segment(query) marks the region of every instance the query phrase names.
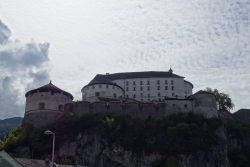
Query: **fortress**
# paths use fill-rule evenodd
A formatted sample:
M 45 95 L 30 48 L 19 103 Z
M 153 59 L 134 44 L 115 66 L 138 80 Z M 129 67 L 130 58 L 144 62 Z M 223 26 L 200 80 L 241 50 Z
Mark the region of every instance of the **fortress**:
M 174 112 L 191 112 L 203 114 L 206 118 L 218 117 L 218 112 L 216 106 L 215 96 L 213 94 L 203 91 L 199 91 L 194 94 L 192 93 L 193 85 L 191 82 L 184 80 L 184 77 L 174 74 L 171 68 L 168 72 L 163 71 L 133 72 L 101 75 L 99 74 L 91 81 L 81 89 L 82 95 L 82 101 L 74 102 L 71 94 L 57 87 L 51 83 L 36 89 L 28 91 L 25 95 L 26 97 L 26 104 L 23 125 L 31 125 L 35 127 L 40 127 L 55 122 L 66 113 L 71 112 L 75 115 L 79 116 L 85 113 L 114 112 L 136 116 L 144 117 L 151 116 L 158 116 L 167 115 Z

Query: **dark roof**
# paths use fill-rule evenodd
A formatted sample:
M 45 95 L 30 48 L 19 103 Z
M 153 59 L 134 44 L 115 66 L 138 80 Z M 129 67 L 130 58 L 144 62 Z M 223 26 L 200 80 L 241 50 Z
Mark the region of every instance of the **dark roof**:
M 244 113 L 248 113 L 246 112 L 250 113 L 250 109 L 239 109 L 239 110 L 233 113 L 233 114 Z
M 138 78 L 152 78 L 159 77 L 180 78 L 185 78 L 181 76 L 179 76 L 170 72 L 160 71 L 146 71 L 144 72 L 134 72 L 118 73 L 102 75 L 103 74 L 97 74 L 93 80 L 91 81 L 99 81 L 103 80 L 107 81 L 111 81 L 119 79 L 123 79 Z
M 124 91 L 124 89 L 115 83 L 110 81 L 102 80 L 100 81 L 92 80 L 90 83 L 82 88 L 83 89 L 88 86 L 98 84 L 104 84 L 113 85 L 120 88 Z
M 61 93 L 61 91 L 64 95 L 69 96 L 70 96 L 73 101 L 73 96 L 69 93 L 63 90 L 62 90 L 51 83 L 51 80 L 49 84 L 48 84 L 33 90 L 28 91 L 25 95 L 27 98 L 30 92 L 31 93 L 36 93 L 37 91 L 42 92 L 48 92 L 50 91 L 56 93 Z
M 194 87 L 192 83 L 188 81 L 184 80 L 184 82 L 186 82 L 192 85 L 192 89 Z

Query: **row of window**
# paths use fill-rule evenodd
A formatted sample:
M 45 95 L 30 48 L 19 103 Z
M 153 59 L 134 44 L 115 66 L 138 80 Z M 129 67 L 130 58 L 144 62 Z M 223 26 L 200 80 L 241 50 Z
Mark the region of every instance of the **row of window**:
M 67 96 L 66 99 L 70 100 L 70 96 Z M 31 92 L 30 97 L 33 97 L 33 94 Z M 54 92 L 51 92 L 52 97 L 54 94 Z M 42 97 L 45 95 L 41 94 Z M 60 98 L 63 99 L 63 97 Z
M 92 87 L 91 85 L 92 89 L 94 89 L 96 85 L 92 85 Z M 110 85 L 106 85 L 106 88 L 109 88 Z M 86 90 L 89 90 L 89 87 L 87 85 Z M 116 86 L 112 86 L 112 89 L 115 89 Z M 97 86 L 100 88 L 102 88 L 102 85 Z M 119 86 L 118 89 L 119 90 L 120 90 Z
M 150 80 L 147 80 L 147 85 L 150 85 Z M 174 85 L 174 81 L 172 79 L 171 81 L 171 85 Z M 129 86 L 129 81 L 126 81 L 126 86 Z M 157 84 L 159 85 L 160 84 L 160 80 L 157 80 Z M 165 80 L 165 84 L 167 85 L 168 84 L 168 80 Z M 133 85 L 136 85 L 136 81 L 133 81 Z M 143 85 L 143 81 L 140 81 L 140 85 Z
M 133 93 L 132 98 L 136 98 L 136 94 L 134 94 Z M 161 93 L 158 92 L 158 97 L 161 97 Z M 141 93 L 140 96 L 141 97 L 146 97 L 146 96 L 143 96 L 143 93 Z M 148 97 L 151 97 L 150 94 L 147 94 L 147 96 Z M 175 96 L 173 92 L 172 95 L 173 98 Z M 126 95 L 127 98 L 129 98 L 129 95 Z
M 161 90 L 161 87 L 159 86 L 157 86 L 157 90 Z M 141 85 L 140 90 L 141 91 L 143 91 L 143 87 Z M 150 90 L 150 86 L 148 86 L 147 88 L 148 92 Z M 168 90 L 168 86 L 165 86 L 165 90 Z M 171 90 L 174 90 L 174 86 L 171 86 Z M 126 87 L 126 91 L 129 91 L 129 87 Z M 133 91 L 136 91 L 136 87 L 133 87 Z

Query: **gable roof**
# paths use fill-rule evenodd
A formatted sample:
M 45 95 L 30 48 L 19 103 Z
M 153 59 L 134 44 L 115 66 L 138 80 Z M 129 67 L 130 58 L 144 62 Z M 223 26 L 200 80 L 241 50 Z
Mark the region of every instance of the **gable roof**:
M 108 73 L 105 75 L 101 74 L 97 74 L 92 81 L 101 81 L 105 80 L 107 81 L 111 81 L 119 79 L 123 79 L 140 78 L 157 78 L 162 77 L 167 78 L 165 77 L 172 78 L 184 78 L 184 77 L 176 75 L 171 72 L 159 71 L 147 71 L 143 72 L 132 72 L 120 73 L 108 74 Z
M 51 80 L 50 83 L 41 87 L 40 87 L 36 89 L 31 90 L 26 93 L 25 96 L 28 97 L 29 93 L 36 93 L 37 91 L 42 92 L 47 92 L 51 91 L 57 93 L 62 93 L 67 96 L 70 96 L 73 101 L 73 96 L 69 93 L 59 88 L 51 83 Z

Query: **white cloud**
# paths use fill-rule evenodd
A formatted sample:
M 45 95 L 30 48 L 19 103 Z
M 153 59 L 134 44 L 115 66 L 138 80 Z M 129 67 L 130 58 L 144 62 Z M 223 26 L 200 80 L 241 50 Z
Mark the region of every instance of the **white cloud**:
M 0 118 L 12 117 L 17 116 L 23 116 L 24 114 L 25 91 L 35 88 L 49 81 L 48 61 L 49 63 L 48 55 L 49 43 L 39 44 L 32 42 L 24 44 L 18 41 L 13 42 L 9 39 L 11 32 L 9 28 L 0 20 L 0 38 L 0 95 Z

